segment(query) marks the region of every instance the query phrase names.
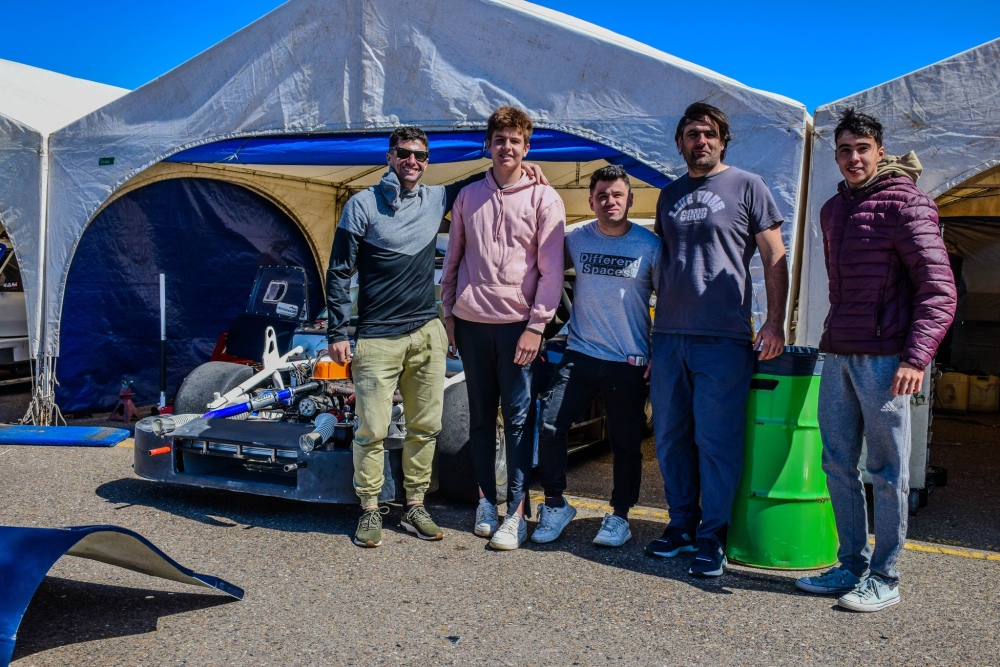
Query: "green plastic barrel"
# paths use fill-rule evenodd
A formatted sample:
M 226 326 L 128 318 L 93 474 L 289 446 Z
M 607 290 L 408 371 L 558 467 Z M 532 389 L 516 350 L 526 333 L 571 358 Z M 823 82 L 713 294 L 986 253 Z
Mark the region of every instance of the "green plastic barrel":
M 734 561 L 758 567 L 782 569 L 812 569 L 833 565 L 837 559 L 838 538 L 825 475 L 821 466 L 822 447 L 817 418 L 818 393 L 824 355 L 813 348 L 787 347 L 780 357 L 755 364 L 746 415 L 745 457 L 742 476 L 734 503 L 732 521 L 727 542 L 727 556 Z

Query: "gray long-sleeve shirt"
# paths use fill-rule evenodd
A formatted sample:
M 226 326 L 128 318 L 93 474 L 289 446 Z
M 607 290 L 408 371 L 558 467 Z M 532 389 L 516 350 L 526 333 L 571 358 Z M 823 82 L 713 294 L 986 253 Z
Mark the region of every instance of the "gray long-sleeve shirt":
M 436 239 L 442 219 L 449 210 L 462 187 L 482 178 L 483 173 L 445 187 L 420 185 L 414 190 L 402 189 L 396 174 L 390 169 L 378 184 L 354 195 L 345 206 L 335 234 L 326 281 L 326 298 L 328 310 L 328 338 L 330 342 L 346 341 L 351 309 L 350 287 L 352 271 L 358 271 L 358 321 L 356 337 L 364 338 L 398 335 L 418 328 L 438 315 L 434 280 Z

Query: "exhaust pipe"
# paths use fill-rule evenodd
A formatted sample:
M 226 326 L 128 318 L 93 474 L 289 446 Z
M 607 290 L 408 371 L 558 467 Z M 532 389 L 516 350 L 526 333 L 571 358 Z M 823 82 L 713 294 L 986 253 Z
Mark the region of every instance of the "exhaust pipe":
M 314 423 L 314 429 L 312 432 L 302 435 L 299 440 L 299 445 L 301 452 L 308 454 L 331 438 L 334 432 L 335 425 L 337 424 L 337 418 L 328 413 L 323 413 L 317 417 Z

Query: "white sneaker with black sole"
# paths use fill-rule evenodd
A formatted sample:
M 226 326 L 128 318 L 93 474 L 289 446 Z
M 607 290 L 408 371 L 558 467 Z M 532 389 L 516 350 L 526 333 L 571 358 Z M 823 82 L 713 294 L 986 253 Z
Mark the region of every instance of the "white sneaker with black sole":
M 627 520 L 614 514 L 605 514 L 600 530 L 594 539 L 592 543 L 599 546 L 614 547 L 620 547 L 630 540 L 632 536 Z

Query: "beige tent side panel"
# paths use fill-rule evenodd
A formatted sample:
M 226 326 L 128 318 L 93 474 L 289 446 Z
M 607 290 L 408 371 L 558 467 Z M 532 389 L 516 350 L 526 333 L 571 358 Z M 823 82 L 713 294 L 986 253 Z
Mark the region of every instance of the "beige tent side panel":
M 321 275 L 328 264 L 336 223 L 339 218 L 339 203 L 347 196 L 346 191 L 333 185 L 309 180 L 283 177 L 257 171 L 247 168 L 162 162 L 142 172 L 117 191 L 101 210 L 125 194 L 156 182 L 178 178 L 204 178 L 224 181 L 242 186 L 268 199 L 289 215 L 305 234 Z

